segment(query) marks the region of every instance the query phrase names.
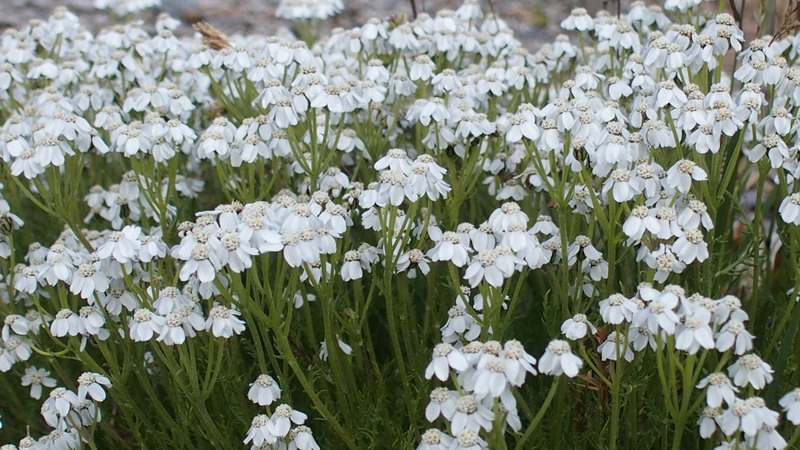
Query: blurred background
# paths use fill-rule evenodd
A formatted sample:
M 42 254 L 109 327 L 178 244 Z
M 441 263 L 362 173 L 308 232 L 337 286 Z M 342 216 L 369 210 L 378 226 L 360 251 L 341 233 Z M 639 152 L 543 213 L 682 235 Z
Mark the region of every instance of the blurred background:
M 162 10 L 189 23 L 201 20 L 206 20 L 227 34 L 246 33 L 271 34 L 280 26 L 289 26 L 287 22 L 277 18 L 274 13 L 278 4 L 278 0 L 162 0 Z M 492 0 L 483 0 L 482 5 L 487 12 L 492 8 L 513 28 L 518 38 L 526 44 L 532 45 L 553 39 L 560 32 L 559 24 L 574 6 L 582 6 L 593 12 L 603 7 L 603 0 Z M 55 7 L 63 5 L 80 17 L 83 24 L 93 31 L 114 23 L 114 19 L 108 11 L 100 11 L 93 8 L 93 0 L 0 0 L 0 30 L 10 27 L 18 28 L 23 26 L 31 19 L 43 19 L 48 17 Z M 370 17 L 386 17 L 398 14 L 412 14 L 409 0 L 344 0 L 346 10 L 325 25 L 329 27 L 352 27 L 360 24 Z M 416 0 L 418 10 L 432 13 L 443 8 L 455 9 L 461 4 L 461 0 Z M 612 10 L 616 10 L 616 2 L 607 7 Z M 623 7 L 631 1 L 623 0 Z
M 633 0 L 480 0 L 485 12 L 494 11 L 512 27 L 518 39 L 530 48 L 551 40 L 561 32 L 559 25 L 573 7 L 585 7 L 591 15 L 603 8 L 616 14 L 618 5 L 623 12 L 628 10 Z M 271 34 L 280 27 L 290 26 L 287 22 L 274 16 L 279 0 L 163 0 L 161 9 L 189 24 L 201 20 L 206 20 L 227 34 L 246 33 Z M 80 17 L 83 24 L 93 32 L 114 23 L 115 19 L 108 11 L 96 10 L 93 6 L 94 0 L 0 0 L 0 30 L 10 27 L 20 28 L 30 20 L 47 18 L 56 6 L 65 6 Z M 710 12 L 715 12 L 720 1 L 726 11 L 732 12 L 732 5 L 736 5 L 737 19 L 741 17 L 747 40 L 765 32 L 759 31 L 759 23 L 766 24 L 765 33 L 778 28 L 787 17 L 792 22 L 798 20 L 797 0 L 718 0 L 704 3 Z M 335 18 L 326 22 L 324 27 L 353 27 L 372 17 L 387 17 L 399 14 L 411 15 L 410 0 L 344 0 L 346 10 Z M 415 0 L 418 11 L 433 13 L 442 8 L 457 9 L 462 0 Z M 647 4 L 663 5 L 663 0 L 645 0 Z M 183 31 L 191 32 L 188 26 Z

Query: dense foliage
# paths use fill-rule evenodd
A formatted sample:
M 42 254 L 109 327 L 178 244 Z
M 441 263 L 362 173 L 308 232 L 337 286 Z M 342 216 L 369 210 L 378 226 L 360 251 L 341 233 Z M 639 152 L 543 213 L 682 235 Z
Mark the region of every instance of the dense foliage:
M 1 258 L 0 439 L 7 449 L 132 448 L 377 448 L 435 450 L 524 448 L 785 448 L 800 439 L 800 332 L 800 121 L 800 39 L 785 32 L 748 41 L 723 1 L 667 0 L 663 9 L 637 2 L 621 16 L 575 9 L 561 25 L 568 33 L 532 52 L 521 45 L 501 18 L 483 12 L 476 0 L 466 0 L 459 8 L 411 18 L 373 19 L 354 29 L 320 33 L 320 21 L 342 10 L 341 1 L 283 1 L 277 13 L 294 22 L 294 34 L 227 36 L 207 23 L 197 24 L 195 36 L 175 37 L 180 22 L 161 14 L 153 26 L 129 17 L 153 1 L 98 2 L 130 18 L 93 36 L 66 9 L 0 37 Z

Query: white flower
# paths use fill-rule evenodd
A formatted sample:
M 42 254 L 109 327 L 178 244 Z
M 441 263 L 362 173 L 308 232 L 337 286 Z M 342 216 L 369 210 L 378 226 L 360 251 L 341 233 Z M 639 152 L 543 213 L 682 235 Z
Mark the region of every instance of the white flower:
M 51 373 L 45 369 L 37 368 L 33 366 L 27 366 L 25 372 L 21 379 L 21 386 L 31 386 L 30 392 L 30 396 L 37 400 L 41 398 L 42 386 L 52 388 L 56 386 L 56 380 L 48 375 Z
M 630 342 L 625 342 L 626 336 L 615 331 L 612 331 L 607 337 L 607 338 L 598 348 L 601 354 L 602 361 L 609 360 L 617 361 L 619 357 L 619 352 L 622 352 L 623 357 L 629 362 L 633 360 L 634 355 L 630 347 Z
M 706 402 L 709 407 L 718 407 L 722 406 L 723 400 L 726 404 L 731 405 L 735 402 L 738 389 L 733 386 L 729 378 L 724 373 L 718 372 L 710 374 L 701 380 L 696 387 L 701 389 L 706 388 Z
M 695 354 L 700 348 L 709 349 L 714 348 L 714 340 L 712 330 L 710 326 L 711 314 L 707 309 L 700 307 L 696 307 L 691 313 L 686 315 L 683 322 L 678 327 L 676 331 L 675 348 L 679 350 L 683 350 L 691 354 Z
M 707 230 L 713 229 L 714 227 L 711 217 L 707 212 L 707 206 L 702 202 L 693 198 L 689 202 L 686 208 L 683 208 L 677 218 L 677 224 L 684 229 L 696 229 L 701 226 Z
M 507 202 L 502 204 L 500 208 L 494 210 L 489 218 L 488 222 L 492 229 L 496 231 L 504 231 L 508 230 L 511 224 L 517 222 L 523 224 L 523 226 L 527 227 L 528 221 L 528 216 L 521 209 L 517 203 L 513 202 Z
M 443 233 L 441 238 L 432 249 L 428 251 L 427 256 L 433 261 L 449 261 L 458 267 L 461 267 L 467 263 L 470 249 L 460 236 L 452 231 L 448 231 Z
M 74 407 L 79 406 L 80 401 L 75 393 L 62 387 L 54 388 L 50 393 L 48 398 L 43 404 L 41 410 L 42 416 L 48 424 L 53 427 L 57 427 L 70 411 Z
M 585 259 L 590 260 L 597 260 L 602 259 L 602 255 L 592 244 L 590 239 L 584 235 L 578 235 L 573 242 L 568 248 L 568 259 L 570 266 L 574 265 L 577 261 L 578 255 L 582 254 Z
M 627 169 L 616 169 L 611 174 L 604 184 L 602 192 L 604 196 L 607 196 L 608 192 L 612 191 L 614 200 L 620 203 L 629 201 L 642 192 L 644 188 L 642 180 L 636 177 L 632 176 L 631 172 Z
M 570 349 L 568 342 L 561 340 L 552 340 L 548 345 L 545 352 L 539 360 L 538 368 L 541 373 L 549 375 L 558 375 L 565 374 L 571 378 L 576 376 L 583 364 L 580 358 L 573 354 Z
M 759 428 L 764 426 L 776 428 L 779 422 L 780 415 L 779 413 L 768 408 L 765 401 L 760 397 L 755 396 L 747 399 L 746 402 L 757 419 Z
M 421 437 L 420 444 L 416 450 L 448 450 L 451 446 L 453 442 L 453 438 L 439 430 L 435 429 L 429 429 L 423 433 Z
M 651 334 L 656 335 L 662 330 L 669 335 L 674 334 L 676 326 L 679 321 L 679 317 L 674 312 L 678 305 L 678 300 L 674 296 L 661 295 L 648 303 L 646 307 L 636 312 L 633 319 L 634 326 L 645 326 Z
M 465 429 L 458 433 L 454 433 L 456 438 L 447 449 L 451 450 L 481 450 L 488 449 L 488 444 L 480 436 L 478 431 L 473 429 Z
M 61 309 L 56 315 L 50 326 L 51 333 L 56 337 L 62 337 L 67 335 L 76 336 L 81 333 L 81 325 L 80 317 L 68 309 Z
M 787 419 L 795 425 L 800 425 L 800 388 L 796 388 L 781 397 L 779 401 L 780 406 L 782 406 L 786 415 Z
M 566 320 L 561 325 L 561 331 L 569 340 L 574 341 L 579 339 L 583 339 L 590 330 L 591 330 L 593 336 L 597 332 L 597 328 L 589 322 L 585 314 L 578 313 Z
M 586 8 L 574 8 L 568 17 L 561 22 L 560 26 L 565 30 L 572 31 L 572 30 L 583 31 L 594 30 L 594 22 L 587 12 Z
M 106 242 L 97 249 L 97 256 L 102 259 L 111 257 L 121 264 L 125 264 L 132 260 L 136 260 L 141 243 L 139 240 L 141 233 L 141 228 L 137 226 L 128 225 L 121 230 L 113 232 L 107 237 Z
M 617 325 L 624 322 L 630 322 L 637 309 L 636 305 L 631 300 L 620 294 L 612 294 L 610 297 L 600 302 L 600 312 L 603 319 L 606 323 Z
M 445 342 L 455 342 L 462 335 L 468 341 L 472 341 L 480 335 L 481 327 L 477 322 L 467 311 L 464 305 L 456 304 L 448 310 L 448 321 L 441 327 L 442 339 Z
M 429 396 L 430 401 L 426 408 L 425 413 L 426 419 L 430 422 L 434 422 L 440 415 L 449 421 L 451 420 L 456 410 L 457 391 L 450 391 L 449 389 L 442 387 L 434 389 Z
M 162 342 L 167 345 L 180 345 L 185 342 L 187 335 L 185 327 L 184 328 L 185 317 L 175 312 L 170 312 L 163 317 L 163 324 L 158 331 L 160 335 L 156 338 L 158 342 Z
M 788 443 L 775 428 L 774 426 L 763 424 L 755 436 L 747 436 L 745 440 L 746 445 L 757 450 L 781 450 L 787 448 Z
M 717 429 L 717 424 L 723 413 L 722 409 L 718 407 L 705 407 L 702 412 L 700 418 L 698 419 L 699 431 L 700 435 L 703 439 L 707 439 L 712 436 Z
M 657 270 L 653 280 L 659 282 L 664 282 L 671 273 L 680 273 L 685 269 L 686 265 L 675 256 L 670 245 L 659 244 L 659 248 L 653 252 L 646 255 L 645 260 L 649 267 Z M 647 247 L 642 248 L 646 250 Z
M 198 243 L 190 250 L 190 254 L 184 259 L 173 250 L 173 257 L 187 260 L 181 269 L 180 276 L 181 281 L 188 281 L 191 276 L 196 274 L 199 281 L 205 283 L 212 282 L 216 277 L 219 270 L 223 265 L 218 256 L 217 252 L 212 251 L 206 244 Z
M 741 357 L 733 364 L 728 368 L 728 372 L 737 386 L 744 387 L 750 385 L 759 390 L 764 388 L 773 378 L 773 369 L 757 355 L 752 354 L 748 354 Z
M 247 435 L 243 441 L 243 443 L 247 444 L 251 442 L 256 446 L 260 446 L 264 443 L 271 444 L 275 443 L 279 436 L 274 435 L 274 425 L 268 416 L 263 414 L 261 414 L 254 417 L 251 423 L 251 427 L 248 431 Z
M 505 358 L 492 355 L 480 359 L 475 372 L 472 372 L 472 382 L 469 384 L 477 398 L 483 398 L 489 395 L 494 398 L 501 398 L 502 403 L 513 406 L 516 406 L 516 401 L 508 390 L 508 386 L 511 380 L 511 371 L 515 376 L 519 373 L 518 366 L 514 366 L 507 364 Z M 516 373 L 512 372 L 516 369 Z
M 424 54 L 416 57 L 411 63 L 409 69 L 409 77 L 412 81 L 423 80 L 427 80 L 431 78 L 436 67 L 429 56 Z
M 292 429 L 290 433 L 289 438 L 291 441 L 288 447 L 288 450 L 320 450 L 319 446 L 313 437 L 311 430 L 308 426 L 301 425 Z
M 344 282 L 362 278 L 363 274 L 362 266 L 360 262 L 361 256 L 360 252 L 356 250 L 346 251 L 344 257 L 344 261 L 342 264 L 340 274 Z
M 245 328 L 245 323 L 238 317 L 240 313 L 233 307 L 229 308 L 222 305 L 216 304 L 211 310 L 205 324 L 206 331 L 211 331 L 215 337 L 231 338 L 234 334 L 241 334 Z
M 451 426 L 451 431 L 455 436 L 465 430 L 472 430 L 477 432 L 482 428 L 487 431 L 491 431 L 494 415 L 490 409 L 480 402 L 471 394 L 466 394 L 459 397 L 456 403 L 456 410 L 452 417 Z
M 800 226 L 800 193 L 793 193 L 785 198 L 781 203 L 779 209 L 780 216 L 785 222 Z
M 423 275 L 427 275 L 430 270 L 429 260 L 425 254 L 419 249 L 412 249 L 400 255 L 396 264 L 396 272 L 400 273 L 409 270 L 408 277 L 413 279 L 416 274 L 415 269 L 411 267 L 414 263 L 419 269 Z
M 271 418 L 272 429 L 273 434 L 279 438 L 284 438 L 289 433 L 292 423 L 298 425 L 302 425 L 307 418 L 307 415 L 299 411 L 292 409 L 292 407 L 286 404 L 282 404 L 277 406 Z
M 275 400 L 279 399 L 281 395 L 281 391 L 276 381 L 270 376 L 262 373 L 253 383 L 250 384 L 251 388 L 248 392 L 248 399 L 257 404 L 263 406 L 271 404 Z
M 14 314 L 10 314 L 5 317 L 2 332 L 2 341 L 8 341 L 12 331 L 19 336 L 25 336 L 31 331 L 33 324 L 23 316 Z
M 687 10 L 696 6 L 700 4 L 703 0 L 665 0 L 664 8 L 668 10 L 678 10 L 682 12 L 686 12 Z
M 434 374 L 440 381 L 446 381 L 449 377 L 449 372 L 451 368 L 457 372 L 462 372 L 468 369 L 468 365 L 466 360 L 459 350 L 455 349 L 451 344 L 445 343 L 440 343 L 434 347 L 432 360 L 427 367 L 425 374 L 426 379 L 431 379 Z
M 108 277 L 102 271 L 98 270 L 100 264 L 96 263 L 94 264 L 81 264 L 75 272 L 70 287 L 70 292 L 77 295 L 79 294 L 81 298 L 89 300 L 96 293 L 104 293 L 109 287 Z
M 85 372 L 78 377 L 78 399 L 82 402 L 86 399 L 87 393 L 95 401 L 100 402 L 104 401 L 107 396 L 103 387 L 110 388 L 111 384 L 110 380 L 106 377 L 97 373 Z
M 649 345 L 651 349 L 656 350 L 658 346 L 654 336 L 649 330 L 648 328 L 641 326 L 635 326 L 630 328 L 629 335 L 629 340 L 634 351 L 640 351 Z
M 645 231 L 648 231 L 654 235 L 657 235 L 659 231 L 659 222 L 651 213 L 651 209 L 644 205 L 640 205 L 633 208 L 629 217 L 623 225 L 623 232 L 630 238 L 628 242 L 632 243 L 641 241 Z
M 701 262 L 709 258 L 708 244 L 703 239 L 703 234 L 697 229 L 688 229 L 675 242 L 672 247 L 674 252 L 682 262 L 689 264 L 695 261 Z
M 501 268 L 499 262 L 502 261 L 497 255 L 496 251 L 494 249 L 490 250 L 482 250 L 472 259 L 465 273 L 464 278 L 469 281 L 471 287 L 476 287 L 480 282 L 485 280 L 490 286 L 499 287 L 502 285 L 504 278 L 504 272 Z
M 668 171 L 666 181 L 667 185 L 678 190 L 680 193 L 688 193 L 691 187 L 692 180 L 701 181 L 707 180 L 707 176 L 706 172 L 692 161 L 688 160 L 680 160 L 671 167 Z
M 506 141 L 509 143 L 515 143 L 520 141 L 523 137 L 532 141 L 536 141 L 540 135 L 540 131 L 535 122 L 535 116 L 532 114 L 517 113 L 510 117 L 510 125 L 506 131 Z
M 134 314 L 129 319 L 129 332 L 131 339 L 137 342 L 152 340 L 154 333 L 159 333 L 164 324 L 164 318 L 155 314 L 147 309 L 140 308 L 135 310 Z
M 746 401 L 737 399 L 734 403 L 729 406 L 718 419 L 718 424 L 725 435 L 730 436 L 737 432 L 742 431 L 747 435 L 751 436 L 755 435 L 760 425 L 756 416 Z
M 243 228 L 239 233 L 225 235 L 220 240 L 221 245 L 218 252 L 219 259 L 231 269 L 234 273 L 240 273 L 252 266 L 251 256 L 258 254 L 258 250 L 249 244 L 253 231 L 247 228 Z
M 724 352 L 734 348 L 734 354 L 741 355 L 753 349 L 753 342 L 754 338 L 747 330 L 741 321 L 734 319 L 730 319 L 722 328 L 716 337 L 716 346 L 717 350 Z

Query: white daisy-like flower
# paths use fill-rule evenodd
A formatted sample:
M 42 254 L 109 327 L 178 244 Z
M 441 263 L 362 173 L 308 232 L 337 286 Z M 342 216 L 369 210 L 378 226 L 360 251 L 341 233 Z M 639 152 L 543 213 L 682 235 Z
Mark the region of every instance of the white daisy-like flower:
M 779 402 L 780 406 L 784 409 L 787 419 L 795 425 L 800 425 L 800 388 L 795 388 L 780 398 Z
M 689 264 L 695 261 L 701 262 L 709 258 L 708 244 L 703 239 L 703 235 L 701 231 L 697 229 L 690 229 L 683 232 L 683 235 L 678 238 L 672 246 L 673 250 L 680 260 L 687 264 Z
M 598 348 L 601 354 L 601 358 L 603 361 L 608 360 L 617 361 L 621 352 L 623 357 L 629 362 L 633 360 L 634 354 L 630 347 L 630 342 L 625 342 L 626 336 L 615 331 L 612 331 L 607 337 L 607 338 Z
M 47 423 L 56 428 L 60 422 L 64 419 L 73 407 L 79 406 L 80 401 L 77 395 L 73 392 L 61 387 L 57 387 L 51 391 L 48 398 L 43 404 L 41 410 L 42 415 Z
M 567 339 L 574 341 L 585 338 L 590 331 L 593 336 L 597 332 L 597 328 L 589 322 L 585 314 L 578 313 L 566 320 L 561 325 L 561 331 Z
M 632 301 L 621 294 L 612 294 L 611 296 L 603 300 L 599 303 L 601 316 L 606 323 L 617 325 L 624 322 L 630 322 L 637 309 L 636 305 Z
M 785 222 L 800 226 L 800 193 L 793 193 L 786 197 L 781 203 L 779 207 L 779 212 L 781 217 Z
M 154 334 L 159 333 L 164 324 L 164 318 L 144 308 L 135 309 L 134 315 L 129 316 L 129 335 L 135 342 L 147 341 L 153 338 Z
M 727 405 L 732 405 L 736 400 L 736 396 L 738 389 L 732 385 L 731 381 L 724 373 L 718 372 L 710 374 L 701 380 L 696 387 L 700 389 L 706 388 L 706 404 L 710 407 L 721 407 L 724 401 Z
M 724 411 L 719 407 L 711 407 L 709 406 L 704 408 L 698 421 L 700 435 L 703 439 L 707 439 L 715 433 L 717 429 L 718 423 Z
M 464 278 L 469 281 L 471 287 L 476 287 L 480 282 L 485 280 L 490 285 L 496 287 L 501 287 L 505 277 L 504 272 L 500 265 L 502 259 L 498 257 L 497 252 L 493 249 L 489 250 L 482 250 L 472 259 L 465 273 Z
M 724 352 L 733 348 L 735 354 L 742 355 L 752 349 L 754 336 L 749 333 L 741 321 L 734 319 L 730 319 L 717 334 L 716 339 L 716 346 L 717 350 Z
M 48 370 L 31 366 L 25 368 L 25 372 L 21 379 L 21 386 L 30 386 L 30 396 L 37 400 L 41 398 L 42 390 L 42 386 L 52 388 L 56 386 L 56 380 L 48 375 L 51 373 Z
M 667 172 L 666 184 L 684 194 L 689 192 L 692 180 L 699 181 L 703 181 L 707 180 L 708 176 L 704 170 L 691 160 L 680 160 L 671 167 Z
M 260 446 L 265 443 L 272 444 L 276 442 L 279 437 L 274 434 L 274 424 L 266 414 L 261 414 L 254 417 L 252 421 L 246 437 L 242 442 L 245 444 L 251 443 L 256 446 Z
M 422 434 L 419 445 L 416 450 L 447 450 L 451 448 L 454 438 L 437 429 L 429 429 Z
M 206 331 L 210 331 L 215 337 L 231 338 L 234 334 L 241 334 L 245 329 L 245 323 L 238 317 L 240 312 L 233 307 L 229 308 L 217 303 L 211 310 L 205 324 Z
M 449 377 L 450 370 L 451 368 L 457 372 L 462 372 L 468 369 L 468 364 L 466 360 L 459 350 L 454 348 L 451 344 L 445 343 L 440 343 L 434 347 L 432 360 L 427 367 L 425 373 L 426 379 L 431 379 L 434 375 L 441 381 L 446 381 Z
M 7 341 L 10 337 L 12 332 L 20 336 L 25 336 L 32 330 L 32 323 L 23 316 L 13 314 L 9 314 L 4 319 L 4 324 L 2 328 L 2 340 Z
M 248 399 L 257 404 L 262 406 L 269 405 L 281 397 L 281 392 L 280 388 L 275 380 L 269 375 L 263 374 L 258 376 L 254 382 L 250 384 L 250 388 L 248 392 Z
M 285 438 L 291 429 L 291 424 L 302 425 L 307 418 L 307 415 L 294 409 L 290 406 L 286 404 L 282 404 L 277 406 L 271 418 L 272 430 L 273 434 L 279 438 Z
M 719 416 L 718 423 L 721 429 L 725 435 L 730 436 L 740 431 L 744 432 L 747 435 L 751 436 L 755 435 L 759 427 L 759 422 L 755 414 L 746 401 L 738 399 L 733 403 Z
M 458 433 L 454 433 L 456 438 L 448 448 L 450 450 L 481 450 L 489 448 L 487 442 L 481 438 L 479 432 L 473 429 L 465 429 Z
M 82 330 L 80 317 L 68 309 L 61 309 L 56 315 L 50 326 L 50 330 L 53 336 L 57 337 L 61 337 L 69 335 L 72 336 L 77 336 Z
M 762 389 L 773 380 L 773 369 L 757 355 L 752 354 L 748 354 L 739 358 L 728 368 L 728 372 L 737 386 L 742 387 L 749 385 L 758 390 Z
M 526 375 L 528 373 L 534 375 L 538 374 L 535 368 L 536 363 L 536 359 L 526 352 L 522 344 L 516 340 L 510 340 L 504 344 L 501 356 L 505 358 L 505 372 L 509 379 L 510 383 L 516 386 L 522 386 Z
M 440 415 L 449 421 L 451 420 L 456 410 L 456 401 L 458 397 L 458 392 L 442 387 L 434 389 L 429 396 L 430 401 L 426 408 L 425 413 L 426 419 L 430 422 L 434 422 Z
M 560 26 L 565 30 L 572 31 L 572 30 L 583 31 L 589 31 L 594 29 L 594 21 L 585 8 L 574 8 L 568 17 L 561 22 Z
M 541 373 L 554 376 L 565 374 L 571 378 L 576 376 L 583 364 L 580 358 L 572 353 L 568 341 L 558 340 L 552 340 L 548 345 L 544 354 L 540 357 L 538 367 Z
M 106 242 L 97 249 L 97 256 L 102 259 L 108 258 L 112 258 L 121 264 L 125 264 L 131 261 L 135 261 L 138 256 L 138 252 L 141 245 L 139 238 L 141 234 L 141 228 L 137 226 L 129 225 L 120 230 L 113 232 L 107 237 Z
M 711 318 L 711 314 L 707 309 L 700 307 L 696 307 L 691 313 L 686 315 L 682 323 L 678 325 L 676 332 L 675 344 L 675 348 L 679 350 L 683 350 L 691 354 L 695 354 L 700 348 L 711 349 L 715 346 L 712 330 L 710 324 Z
M 103 387 L 110 388 L 112 385 L 110 380 L 101 374 L 89 372 L 85 372 L 78 377 L 78 399 L 82 402 L 86 399 L 87 394 L 95 401 L 100 402 L 104 401 L 106 397 L 106 393 Z
M 472 430 L 477 432 L 481 429 L 491 432 L 494 415 L 491 410 L 471 394 L 466 394 L 459 397 L 456 403 L 456 409 L 451 421 L 451 431 L 455 436 L 465 430 Z

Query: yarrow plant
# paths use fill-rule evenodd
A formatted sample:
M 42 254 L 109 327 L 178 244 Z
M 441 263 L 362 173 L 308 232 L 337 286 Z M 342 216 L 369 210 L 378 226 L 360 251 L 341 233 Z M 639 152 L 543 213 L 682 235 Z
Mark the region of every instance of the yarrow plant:
M 135 18 L 157 0 L 96 1 L 126 20 L 92 35 L 66 8 L 0 36 L 0 316 L 0 409 L 3 449 L 152 448 L 352 449 L 383 448 L 450 450 L 553 448 L 791 448 L 800 444 L 800 181 L 800 40 L 786 22 L 775 34 L 745 39 L 740 11 L 726 12 L 727 2 L 667 0 L 662 7 L 636 2 L 619 14 L 576 9 L 560 24 L 566 33 L 532 51 L 522 46 L 502 18 L 484 11 L 477 0 L 466 0 L 457 9 L 367 21 L 358 28 L 324 31 L 321 22 L 345 9 L 343 1 L 282 0 L 276 14 L 293 23 L 294 34 L 228 36 L 208 23 L 195 24 L 195 35 L 180 31 L 180 22 L 162 13 L 152 24 Z

